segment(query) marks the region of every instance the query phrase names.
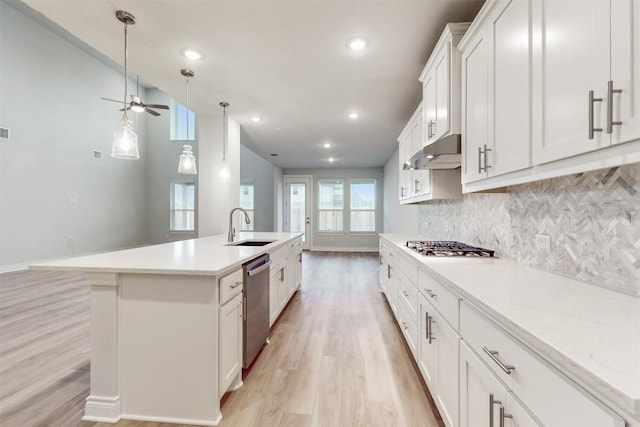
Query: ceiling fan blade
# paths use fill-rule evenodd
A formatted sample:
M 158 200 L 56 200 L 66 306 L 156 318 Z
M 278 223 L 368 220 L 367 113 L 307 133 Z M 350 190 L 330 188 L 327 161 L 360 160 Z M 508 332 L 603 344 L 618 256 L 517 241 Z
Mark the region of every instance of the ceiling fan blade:
M 101 99 L 113 102 L 117 102 L 122 104 L 124 102 L 121 100 L 117 100 L 106 98 L 102 97 L 104 98 L 101 98 Z
M 159 113 L 148 108 L 145 108 L 145 111 L 155 116 L 160 116 L 160 114 Z
M 165 105 L 155 104 L 145 104 L 146 107 L 150 107 L 160 109 L 169 109 L 169 107 Z

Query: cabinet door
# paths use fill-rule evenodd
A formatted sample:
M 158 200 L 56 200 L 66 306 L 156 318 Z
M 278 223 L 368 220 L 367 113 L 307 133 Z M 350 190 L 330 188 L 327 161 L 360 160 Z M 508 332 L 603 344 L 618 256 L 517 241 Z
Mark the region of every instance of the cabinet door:
M 459 425 L 458 421 L 459 409 L 459 337 L 455 330 L 435 311 L 431 325 L 432 342 L 436 342 L 437 364 L 436 388 L 437 392 L 435 398 L 440 409 L 440 413 L 446 425 L 453 426 Z
M 535 95 L 534 128 L 539 134 L 534 133 L 533 160 L 536 165 L 608 146 L 611 138 L 605 133 L 606 91 L 610 73 L 610 0 L 538 0 L 533 3 L 533 28 L 540 29 L 534 44 L 533 61 L 534 69 L 533 91 Z M 594 133 L 593 138 L 589 138 L 590 103 L 593 105 L 593 127 L 605 130 Z M 594 91 L 594 97 L 603 101 L 589 103 L 589 91 Z
M 220 398 L 227 391 L 235 378 L 240 372 L 242 364 L 242 294 L 239 294 L 220 308 L 219 313 L 219 387 L 218 389 Z
M 613 95 L 612 112 L 612 120 L 623 122 L 618 126 L 613 126 L 612 143 L 621 143 L 640 139 L 640 0 L 628 0 L 620 1 L 616 0 L 611 2 L 611 22 L 615 24 L 611 25 L 611 79 L 614 89 L 620 89 L 621 93 Z
M 450 45 L 451 41 L 449 41 L 438 54 L 434 69 L 435 79 L 436 105 L 436 122 L 434 131 L 436 140 L 448 134 L 450 130 L 450 107 L 451 103 L 450 94 Z
M 437 327 L 431 320 L 434 311 L 432 307 L 420 293 L 419 300 L 419 311 L 418 315 L 419 325 L 419 354 L 418 361 L 419 367 L 433 397 L 435 397 L 437 390 L 437 363 L 438 353 L 436 348 L 437 340 L 429 339 L 430 332 L 434 338 L 438 333 Z M 431 328 L 435 326 L 436 329 L 433 333 Z
M 463 103 L 462 137 L 463 159 L 462 165 L 463 169 L 462 178 L 463 184 L 485 178 L 487 174 L 483 169 L 483 156 L 479 155 L 479 150 L 483 150 L 489 143 L 488 134 L 489 122 L 488 46 L 486 31 L 482 29 L 471 38 L 462 55 L 462 85 Z
M 423 83 L 423 97 L 424 119 L 424 132 L 426 144 L 428 144 L 435 141 L 436 115 L 436 90 L 435 73 L 431 71 L 426 77 Z
M 507 391 L 502 385 L 473 353 L 463 341 L 460 345 L 460 427 L 467 427 L 484 426 L 499 427 L 499 406 L 498 402 L 505 402 Z
M 531 142 L 531 101 L 530 86 L 531 78 L 530 67 L 531 17 L 529 0 L 501 0 L 489 20 L 491 29 L 489 35 L 491 47 L 490 76 L 492 115 L 491 128 L 488 132 L 493 143 L 493 151 L 488 154 L 488 175 L 499 175 L 531 166 L 530 146 Z

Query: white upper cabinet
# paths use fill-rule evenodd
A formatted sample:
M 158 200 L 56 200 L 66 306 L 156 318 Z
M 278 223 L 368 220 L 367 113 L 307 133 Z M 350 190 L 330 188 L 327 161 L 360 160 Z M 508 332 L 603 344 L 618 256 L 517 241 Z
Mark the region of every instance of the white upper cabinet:
M 469 26 L 469 23 L 451 23 L 446 26 L 427 63 L 419 78 L 423 85 L 424 118 L 425 132 L 425 144 L 429 144 L 447 135 L 460 133 L 460 53 L 456 47 Z
M 529 167 L 531 163 L 530 147 L 531 135 L 531 113 L 530 60 L 531 44 L 529 0 L 500 0 L 485 18 L 485 24 L 471 29 L 472 33 L 462 43 L 462 82 L 463 114 L 462 133 L 464 165 L 463 182 L 467 183 Z
M 462 98 L 463 188 L 465 192 L 483 190 L 636 162 L 640 161 L 640 8 L 640 0 L 488 0 L 458 46 L 462 53 Z
M 610 140 L 606 130 L 607 95 L 606 91 L 610 73 L 609 48 L 611 28 L 610 23 L 610 0 L 586 0 L 577 5 L 575 0 L 536 0 L 533 5 L 534 26 L 545 30 L 537 32 L 534 66 L 534 83 L 536 87 L 536 128 L 538 132 L 533 149 L 535 163 L 543 163 L 597 149 L 609 145 Z M 588 98 L 591 92 L 594 99 Z

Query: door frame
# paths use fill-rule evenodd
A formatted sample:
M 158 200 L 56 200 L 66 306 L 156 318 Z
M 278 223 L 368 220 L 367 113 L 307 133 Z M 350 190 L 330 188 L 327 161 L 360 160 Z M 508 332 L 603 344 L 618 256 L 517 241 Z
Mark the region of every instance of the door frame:
M 310 250 L 312 246 L 312 241 L 314 221 L 313 201 L 314 197 L 313 180 L 313 175 L 284 175 L 284 188 L 285 188 L 283 201 L 284 205 L 284 228 L 285 232 L 290 231 L 290 214 L 289 207 L 290 195 L 289 184 L 292 182 L 300 182 L 304 181 L 307 186 L 307 189 L 305 197 L 305 208 L 309 222 L 305 228 L 305 241 L 302 246 L 302 250 Z

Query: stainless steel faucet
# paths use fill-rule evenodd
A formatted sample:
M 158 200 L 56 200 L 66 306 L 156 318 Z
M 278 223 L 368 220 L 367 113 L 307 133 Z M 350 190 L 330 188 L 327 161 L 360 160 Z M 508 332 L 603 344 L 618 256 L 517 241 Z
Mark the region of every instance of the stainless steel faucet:
M 248 214 L 246 210 L 242 208 L 238 207 L 236 207 L 230 211 L 229 218 L 228 242 L 233 242 L 233 241 L 235 234 L 235 230 L 232 225 L 232 220 L 233 214 L 236 210 L 240 210 L 244 213 L 244 217 L 246 224 L 250 224 L 251 222 Z

